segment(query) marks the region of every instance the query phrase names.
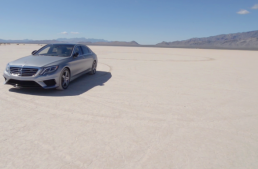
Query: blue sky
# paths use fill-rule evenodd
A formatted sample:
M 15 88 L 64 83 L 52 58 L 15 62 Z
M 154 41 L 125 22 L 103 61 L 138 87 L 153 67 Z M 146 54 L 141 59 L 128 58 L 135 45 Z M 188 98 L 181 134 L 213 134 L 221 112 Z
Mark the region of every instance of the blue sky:
M 0 39 L 33 39 L 38 40 L 47 39 L 66 38 L 79 37 L 103 39 L 113 41 L 130 41 L 134 40 L 141 44 L 154 44 L 163 41 L 169 41 L 182 40 L 195 37 L 203 37 L 221 34 L 258 30 L 258 4 L 258 0 L 161 0 L 69 0 L 44 0 L 40 1 L 32 0 L 2 0 L 0 7 Z

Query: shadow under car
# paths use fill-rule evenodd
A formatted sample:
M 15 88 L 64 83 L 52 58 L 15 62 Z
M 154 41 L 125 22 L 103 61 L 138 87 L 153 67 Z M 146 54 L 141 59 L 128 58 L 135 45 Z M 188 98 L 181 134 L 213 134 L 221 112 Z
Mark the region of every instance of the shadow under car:
M 71 82 L 70 81 L 69 87 L 65 90 L 60 91 L 55 89 L 46 89 L 38 88 L 40 89 L 30 88 L 31 89 L 25 88 L 12 88 L 8 90 L 11 92 L 13 92 L 23 94 L 31 95 L 50 96 L 56 97 L 65 96 L 73 96 L 82 94 L 93 88 L 97 86 L 103 86 L 112 76 L 110 72 L 101 71 L 97 71 L 95 75 L 90 75 L 86 74 L 79 77 Z

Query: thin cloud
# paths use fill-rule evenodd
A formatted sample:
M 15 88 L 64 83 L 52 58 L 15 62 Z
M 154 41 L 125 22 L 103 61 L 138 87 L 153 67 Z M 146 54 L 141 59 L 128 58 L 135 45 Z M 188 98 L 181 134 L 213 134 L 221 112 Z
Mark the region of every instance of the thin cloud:
M 61 34 L 68 34 L 68 32 L 64 31 L 65 32 L 61 32 Z
M 79 32 L 71 32 L 71 34 L 79 34 Z
M 258 9 L 258 4 L 256 4 L 250 9 Z
M 243 15 L 250 13 L 249 11 L 243 9 L 239 11 L 236 13 Z

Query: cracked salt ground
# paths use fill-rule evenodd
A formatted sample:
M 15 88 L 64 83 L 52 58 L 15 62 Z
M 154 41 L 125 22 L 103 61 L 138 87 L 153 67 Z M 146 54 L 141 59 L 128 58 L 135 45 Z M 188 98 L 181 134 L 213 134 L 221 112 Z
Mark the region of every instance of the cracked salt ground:
M 92 76 L 85 75 L 71 83 L 68 89 L 64 91 L 45 90 L 16 89 L 11 86 L 0 85 L 0 168 L 24 168 L 28 169 L 43 168 L 59 168 L 66 169 L 75 168 L 126 169 L 187 168 L 191 169 L 224 168 L 231 169 L 258 168 L 258 116 L 257 91 L 258 81 L 256 77 L 258 57 L 256 51 L 218 50 L 156 48 L 113 47 L 89 46 L 99 57 L 98 71 L 96 75 Z M 0 46 L 0 70 L 4 70 L 7 63 L 22 56 L 28 55 L 40 45 L 10 45 Z M 4 80 L 2 77 L 0 81 L 3 85 Z

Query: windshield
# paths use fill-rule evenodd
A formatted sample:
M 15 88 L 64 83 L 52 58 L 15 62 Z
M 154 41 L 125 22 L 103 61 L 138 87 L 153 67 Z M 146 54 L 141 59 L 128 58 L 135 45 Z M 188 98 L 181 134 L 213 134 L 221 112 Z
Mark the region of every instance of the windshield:
M 47 45 L 40 49 L 36 54 L 37 55 L 53 56 L 66 57 L 70 57 L 74 47 L 74 45 L 52 44 L 54 45 Z

